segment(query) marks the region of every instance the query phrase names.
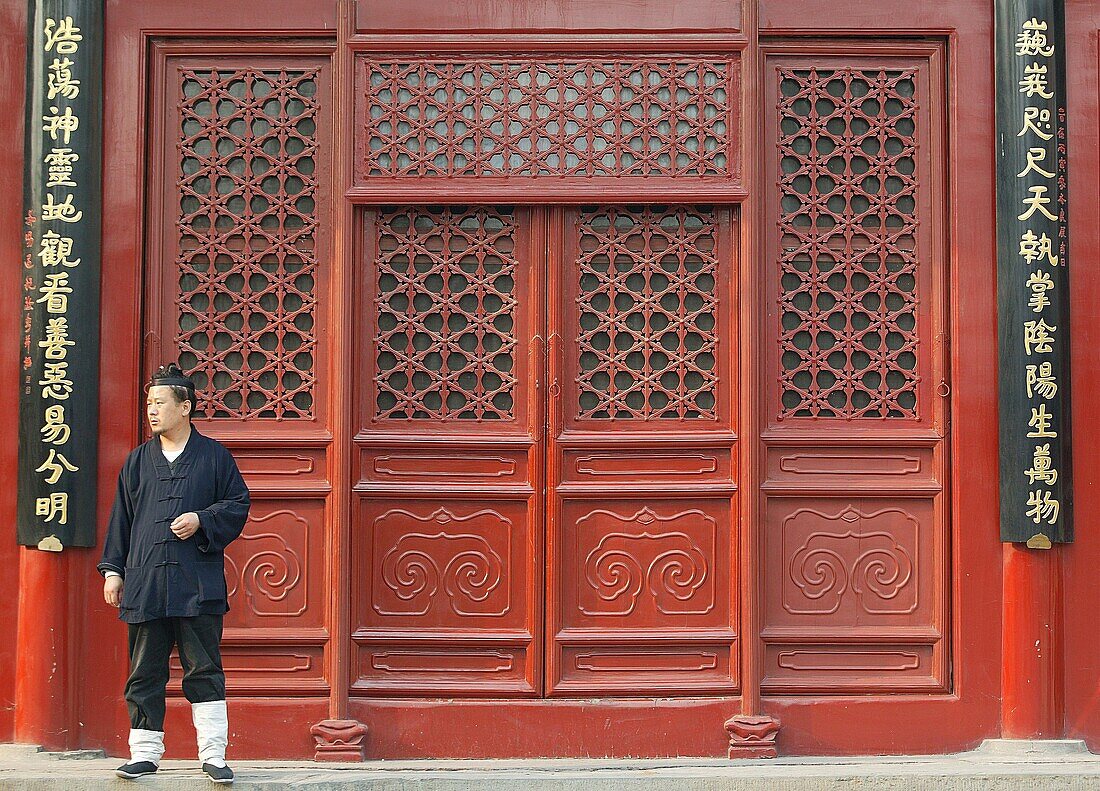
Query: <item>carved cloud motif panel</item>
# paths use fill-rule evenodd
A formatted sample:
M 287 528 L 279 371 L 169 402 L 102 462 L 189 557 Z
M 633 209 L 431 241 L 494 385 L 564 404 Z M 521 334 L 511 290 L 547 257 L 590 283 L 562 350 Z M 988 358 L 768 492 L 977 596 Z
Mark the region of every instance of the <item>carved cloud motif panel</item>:
M 718 394 L 718 223 L 715 211 L 705 207 L 620 206 L 583 209 L 577 222 L 578 261 L 568 276 L 578 278 L 577 315 L 578 419 L 637 421 L 715 419 Z
M 918 240 L 932 218 L 918 216 L 918 192 L 929 187 L 917 183 L 918 159 L 926 151 L 930 134 L 918 126 L 917 73 L 916 69 L 780 68 L 778 87 L 779 278 L 780 418 L 918 418 L 918 355 L 927 353 L 918 340 L 919 301 L 930 296 L 918 293 L 918 267 L 931 263 L 919 260 Z M 924 344 L 931 336 L 926 326 Z
M 516 396 L 517 249 L 515 217 L 509 208 L 477 207 L 384 208 L 376 221 L 376 266 L 375 402 L 373 409 L 376 419 L 428 421 L 466 421 L 513 420 Z
M 497 627 L 514 622 L 523 609 L 523 563 L 515 568 L 516 542 L 523 542 L 522 526 L 515 523 L 513 514 L 496 507 L 439 506 L 428 503 L 418 506 L 386 508 L 373 521 L 373 556 L 371 560 L 370 605 L 374 613 L 371 622 L 399 622 L 409 625 L 461 626 L 476 623 Z
M 782 529 L 783 557 L 786 564 L 782 578 L 782 601 L 784 610 L 794 615 L 831 615 L 855 626 L 866 615 L 909 615 L 917 610 L 921 588 L 916 566 L 921 556 L 919 523 L 914 515 L 901 508 L 885 508 L 866 514 L 851 504 L 841 509 L 802 508 L 785 518 Z
M 358 66 L 359 124 L 364 134 L 357 153 L 357 179 L 376 177 L 468 177 L 657 176 L 730 178 L 734 155 L 735 61 L 681 56 L 674 59 L 641 57 L 629 60 L 583 57 L 535 59 L 430 57 L 405 60 L 361 59 Z
M 579 501 L 570 503 L 566 516 L 576 539 L 563 566 L 564 581 L 565 625 L 608 628 L 652 627 L 683 624 L 685 616 L 695 623 L 726 624 L 726 608 L 722 598 L 727 578 L 726 560 L 721 554 L 729 546 L 719 516 L 727 509 L 667 502 L 654 507 L 631 508 L 614 501 L 607 507 L 592 508 Z
M 319 241 L 317 208 L 320 197 L 319 69 L 180 69 L 178 86 L 179 126 L 176 132 L 177 167 L 176 262 L 179 361 L 198 384 L 197 418 L 242 420 L 258 418 L 299 419 L 314 417 L 317 343 L 316 286 Z
M 321 578 L 324 568 L 320 540 L 323 527 L 323 507 L 320 502 L 307 500 L 284 500 L 277 503 L 261 500 L 255 502 L 244 532 L 226 550 L 225 571 L 230 610 L 226 623 L 227 627 L 323 626 L 323 615 L 320 611 L 324 587 Z

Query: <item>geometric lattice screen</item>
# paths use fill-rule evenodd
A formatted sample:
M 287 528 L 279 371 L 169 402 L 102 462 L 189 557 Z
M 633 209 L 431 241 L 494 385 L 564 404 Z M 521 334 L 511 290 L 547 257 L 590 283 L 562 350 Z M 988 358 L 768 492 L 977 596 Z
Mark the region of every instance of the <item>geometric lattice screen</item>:
M 196 418 L 313 418 L 315 290 L 317 259 L 317 160 L 318 70 L 181 70 L 178 191 L 178 337 L 181 367 L 191 372 L 199 391 Z
M 734 144 L 732 110 L 735 103 L 733 61 L 713 58 L 634 58 L 623 60 L 571 56 L 567 58 L 516 59 L 426 58 L 403 62 L 360 61 L 359 82 L 364 101 L 360 122 L 364 128 L 364 143 L 357 156 L 357 172 L 360 177 L 503 176 L 625 176 L 730 177 Z
M 621 206 L 583 209 L 579 220 L 579 252 L 576 275 L 579 279 L 578 375 L 579 419 L 716 419 L 717 382 L 717 313 L 718 225 L 715 210 L 706 207 Z
M 514 420 L 516 346 L 517 273 L 516 222 L 510 207 L 417 207 L 383 207 L 378 216 L 374 244 L 376 252 L 377 294 L 372 315 L 377 316 L 374 411 L 377 419 L 448 421 Z
M 917 269 L 916 160 L 918 148 L 914 70 L 784 68 L 779 70 L 780 296 L 780 417 L 917 419 Z

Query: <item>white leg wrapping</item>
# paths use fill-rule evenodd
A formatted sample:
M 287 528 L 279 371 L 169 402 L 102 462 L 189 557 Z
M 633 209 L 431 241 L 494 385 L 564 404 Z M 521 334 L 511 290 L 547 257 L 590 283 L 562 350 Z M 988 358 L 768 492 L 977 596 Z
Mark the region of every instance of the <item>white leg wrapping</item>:
M 131 729 L 129 733 L 129 744 L 132 762 L 148 761 L 158 765 L 164 753 L 164 732 L 140 729 Z
M 228 728 L 227 705 L 225 700 L 195 703 L 191 705 L 194 726 L 196 730 L 199 757 L 200 763 L 208 763 L 218 766 L 226 767 L 225 753 L 228 742 Z

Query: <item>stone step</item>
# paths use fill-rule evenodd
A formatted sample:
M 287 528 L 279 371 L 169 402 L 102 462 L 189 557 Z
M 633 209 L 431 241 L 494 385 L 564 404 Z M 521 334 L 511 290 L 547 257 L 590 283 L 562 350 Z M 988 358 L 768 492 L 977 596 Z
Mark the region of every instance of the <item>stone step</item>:
M 593 760 L 589 759 L 378 761 L 349 764 L 233 761 L 237 779 L 234 788 L 264 791 L 396 791 L 407 789 L 418 791 L 986 791 L 1100 791 L 1100 757 L 1087 752 L 1081 742 L 1039 743 L 994 741 L 972 752 L 948 756 L 902 756 L 851 758 L 781 758 L 770 761 L 731 761 L 712 759 Z M 165 791 L 192 791 L 206 781 L 194 762 L 166 761 L 156 776 L 142 779 L 133 787 L 113 774 L 121 759 L 97 757 L 97 751 L 49 753 L 21 745 L 0 745 L 0 787 L 7 791 L 118 791 L 125 788 Z

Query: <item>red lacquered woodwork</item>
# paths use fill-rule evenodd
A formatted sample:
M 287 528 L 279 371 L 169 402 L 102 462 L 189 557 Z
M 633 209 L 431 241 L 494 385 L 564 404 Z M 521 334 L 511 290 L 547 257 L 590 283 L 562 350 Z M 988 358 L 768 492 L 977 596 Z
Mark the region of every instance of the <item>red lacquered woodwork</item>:
M 142 437 L 140 381 L 162 360 L 177 356 L 202 379 L 200 427 L 231 447 L 253 492 L 253 516 L 226 560 L 232 600 L 225 641 L 234 758 L 487 757 L 949 752 L 1004 733 L 1098 737 L 1095 637 L 1085 628 L 1097 554 L 1085 522 L 1096 463 L 1077 453 L 1078 541 L 1051 564 L 1053 603 L 1065 568 L 1065 629 L 1052 636 L 1050 696 L 1032 699 L 1018 639 L 1051 611 L 1003 568 L 997 533 L 996 346 L 991 17 L 987 3 L 606 2 L 432 2 L 112 3 L 107 6 L 105 110 L 100 522 L 105 521 L 120 461 Z M 95 551 L 67 550 L 63 560 L 31 552 L 21 567 L 22 629 L 62 576 L 73 608 L 63 652 L 82 685 L 51 688 L 35 673 L 43 636 L 29 636 L 16 673 L 0 661 L 0 701 L 24 689 L 15 720 L 0 713 L 1 733 L 124 753 L 125 632 L 100 600 Z M 1087 2 L 1069 2 L 1075 272 L 1096 247 L 1097 17 Z M 1100 280 L 1074 278 L 1075 400 L 1091 393 L 1090 322 Z M 192 754 L 192 730 L 174 666 L 168 720 L 170 756 Z M 19 91 L 4 97 L 5 178 L 18 194 Z M 23 6 L 3 0 L 5 60 L 21 59 Z M 1077 409 L 1078 448 L 1087 448 L 1096 410 Z M 15 474 L 14 424 L 0 449 L 0 469 Z M 5 358 L 0 375 L 16 393 L 15 359 Z M 0 338 L 14 349 L 19 327 L 2 320 Z

